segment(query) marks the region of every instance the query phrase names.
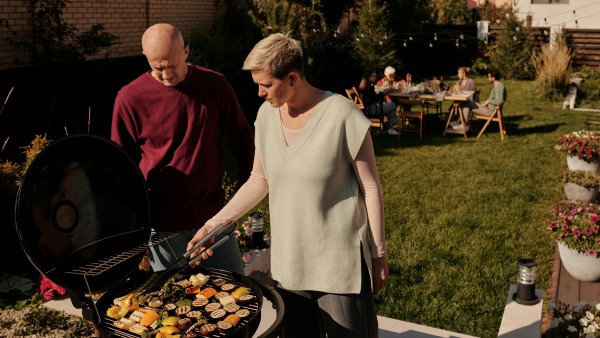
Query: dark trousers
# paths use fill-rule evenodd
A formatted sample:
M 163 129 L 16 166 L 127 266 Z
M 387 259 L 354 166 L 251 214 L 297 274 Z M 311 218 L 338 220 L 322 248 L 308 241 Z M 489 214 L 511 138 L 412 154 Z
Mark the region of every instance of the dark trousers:
M 369 273 L 363 257 L 361 272 L 362 286 L 359 294 L 335 294 L 313 291 L 296 291 L 288 290 L 278 287 L 277 290 L 282 297 L 285 305 L 285 313 L 283 331 L 283 338 L 324 338 L 327 333 L 327 338 L 369 338 L 378 337 L 378 326 Z

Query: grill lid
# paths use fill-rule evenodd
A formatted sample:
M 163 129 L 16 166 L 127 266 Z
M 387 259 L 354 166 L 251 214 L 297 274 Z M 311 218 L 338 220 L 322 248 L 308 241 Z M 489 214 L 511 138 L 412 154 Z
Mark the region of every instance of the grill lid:
M 148 241 L 150 234 L 150 207 L 144 178 L 137 166 L 122 148 L 111 141 L 91 135 L 74 135 L 53 142 L 36 157 L 25 174 L 17 196 L 15 217 L 18 237 L 30 261 L 40 272 L 59 285 L 77 292 L 98 292 L 105 291 L 126 277 L 138 264 L 145 250 L 138 250 L 124 259 L 111 263 L 125 251 L 142 246 Z M 95 265 L 105 266 L 97 270 L 88 268 Z M 93 274 L 89 271 L 102 271 Z

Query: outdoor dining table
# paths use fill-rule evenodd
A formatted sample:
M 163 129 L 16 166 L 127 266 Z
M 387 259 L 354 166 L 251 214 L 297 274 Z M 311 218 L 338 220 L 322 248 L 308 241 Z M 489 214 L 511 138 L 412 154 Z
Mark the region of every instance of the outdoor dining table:
M 452 100 L 453 102 L 443 134 L 444 136 L 448 133 L 456 134 L 460 134 L 467 138 L 466 121 L 464 119 L 462 112 L 462 103 L 467 101 L 472 100 L 475 91 L 462 91 L 459 93 L 455 93 L 444 96 L 444 100 Z M 451 128 L 449 128 L 451 121 L 454 115 L 458 115 L 458 118 L 462 126 L 462 130 L 454 130 Z
M 467 101 L 472 100 L 475 91 L 462 91 L 458 93 L 452 93 L 446 94 L 443 98 L 443 100 L 453 101 L 452 105 L 445 127 L 443 135 L 447 135 L 445 133 L 460 134 L 467 138 L 466 123 L 462 114 L 462 103 Z M 436 100 L 439 94 L 429 93 L 408 92 L 400 90 L 386 92 L 388 93 L 385 94 L 391 97 L 415 99 L 430 100 Z M 452 120 L 455 115 L 457 115 L 460 122 L 463 127 L 462 130 L 454 130 L 449 127 Z

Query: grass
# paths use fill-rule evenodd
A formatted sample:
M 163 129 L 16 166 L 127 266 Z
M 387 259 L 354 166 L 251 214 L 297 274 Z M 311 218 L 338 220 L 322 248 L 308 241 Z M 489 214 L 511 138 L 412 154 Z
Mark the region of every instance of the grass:
M 440 127 L 429 127 L 420 143 L 417 134 L 404 134 L 398 139 L 373 132 L 377 163 L 385 202 L 386 232 L 391 279 L 390 284 L 375 297 L 379 315 L 481 337 L 496 337 L 500 324 L 510 284 L 516 284 L 517 262 L 520 258 L 534 259 L 538 264 L 537 287 L 549 291 L 555 245 L 544 232 L 544 221 L 552 204 L 562 198 L 561 173 L 566 164 L 565 157 L 552 148 L 562 133 L 585 128 L 585 114 L 562 109 L 560 103 L 540 102 L 536 97 L 533 82 L 504 81 L 508 91 L 508 100 L 504 107 L 508 139 L 501 143 L 497 127 L 491 126 L 478 142 L 474 133 L 466 140 L 460 135 L 443 135 Z M 482 90 L 480 98 L 485 101 L 492 87 L 482 78 L 477 78 L 477 86 Z M 475 129 L 481 128 L 483 123 L 472 122 Z

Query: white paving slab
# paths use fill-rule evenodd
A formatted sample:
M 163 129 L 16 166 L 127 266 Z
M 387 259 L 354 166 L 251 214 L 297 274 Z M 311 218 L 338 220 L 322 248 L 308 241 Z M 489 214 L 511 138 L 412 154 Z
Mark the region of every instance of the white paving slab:
M 541 329 L 542 311 L 544 294 L 543 290 L 536 289 L 536 295 L 541 301 L 534 305 L 522 305 L 513 300 L 513 295 L 517 289 L 517 285 L 510 285 L 509 292 L 507 298 L 507 304 L 505 308 L 498 335 L 499 338 L 533 338 L 540 337 L 541 333 Z

